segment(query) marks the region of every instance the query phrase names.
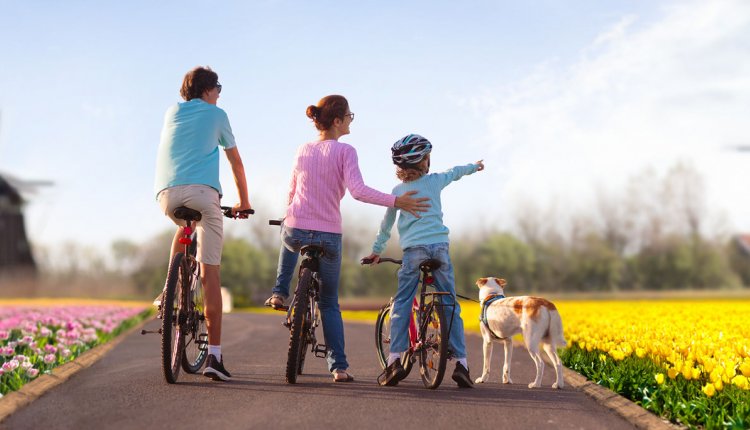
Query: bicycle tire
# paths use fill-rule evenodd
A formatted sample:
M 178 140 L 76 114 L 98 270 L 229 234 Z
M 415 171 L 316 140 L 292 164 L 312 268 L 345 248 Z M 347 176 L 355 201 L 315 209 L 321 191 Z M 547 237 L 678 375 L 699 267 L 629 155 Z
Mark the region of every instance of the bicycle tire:
M 375 340 L 378 359 L 382 369 L 387 368 L 387 361 L 390 354 L 390 342 L 391 338 L 390 331 L 391 326 L 390 319 L 393 303 L 392 301 L 380 308 L 376 322 Z M 408 350 L 401 354 L 401 362 L 405 372 L 404 378 L 408 376 L 413 366 L 412 353 Z
M 292 323 L 290 329 L 290 338 L 286 370 L 286 382 L 292 384 L 296 383 L 298 370 L 300 370 L 300 362 L 305 351 L 306 334 L 304 330 L 304 324 L 308 309 L 308 293 L 312 280 L 312 272 L 307 268 L 303 268 L 300 273 L 298 284 L 295 292 L 295 296 L 293 308 Z
M 305 361 L 306 355 L 306 351 L 310 343 L 306 335 L 305 340 L 302 344 L 302 351 L 299 357 L 297 369 L 297 375 L 301 375 L 303 372 Z M 310 327 L 310 322 L 305 317 L 305 322 L 303 326 L 302 333 L 308 334 Z
M 184 253 L 176 253 L 173 257 L 169 268 L 162 305 L 162 367 L 165 378 L 168 383 L 172 384 L 176 383 L 180 371 L 181 363 L 182 349 L 184 345 L 184 330 L 181 329 L 179 322 L 181 305 L 179 301 L 182 284 L 181 268 L 184 257 Z
M 203 289 L 201 284 L 199 267 L 197 261 L 186 258 L 183 261 L 183 270 L 189 270 L 192 274 L 192 280 L 189 291 L 187 295 L 187 300 L 184 304 L 188 310 L 186 337 L 182 359 L 182 368 L 186 373 L 195 374 L 203 367 L 208 355 L 207 330 L 205 318 L 205 305 Z M 193 262 L 195 262 L 195 267 L 191 267 Z
M 420 368 L 420 375 L 425 387 L 429 389 L 437 389 L 441 383 L 444 376 L 447 364 L 447 357 L 449 338 L 448 328 L 445 321 L 443 306 L 434 302 L 428 308 L 429 312 L 426 316 L 427 320 L 420 335 L 422 342 L 422 347 L 419 352 L 418 356 Z

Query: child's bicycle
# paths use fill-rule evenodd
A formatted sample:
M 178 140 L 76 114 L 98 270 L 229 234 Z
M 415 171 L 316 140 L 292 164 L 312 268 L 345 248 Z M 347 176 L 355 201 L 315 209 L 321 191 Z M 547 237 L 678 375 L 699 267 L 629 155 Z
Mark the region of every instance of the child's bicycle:
M 305 360 L 306 350 L 309 345 L 311 351 L 316 357 L 325 358 L 328 351 L 326 345 L 317 343 L 315 331 L 320 322 L 319 305 L 319 298 L 321 281 L 319 274 L 319 259 L 324 253 L 324 247 L 310 244 L 301 247 L 300 253 L 303 257 L 298 274 L 298 282 L 289 307 L 283 306 L 274 309 L 287 311 L 287 315 L 283 325 L 290 329 L 290 338 L 285 376 L 287 383 L 294 384 L 297 380 L 297 376 L 302 374 Z M 283 221 L 280 220 L 270 220 L 268 224 L 280 226 Z
M 183 237 L 178 240 L 184 247 L 184 251 L 176 253 L 171 260 L 157 318 L 162 318 L 161 328 L 156 331 L 141 330 L 141 334 L 156 333 L 161 334 L 162 366 L 165 378 L 168 383 L 176 383 L 181 368 L 188 373 L 198 373 L 207 358 L 208 335 L 206 326 L 204 296 L 200 278 L 200 265 L 195 258 L 197 246 L 197 238 L 191 224 L 201 220 L 201 212 L 183 206 L 174 209 L 174 217 L 186 221 L 186 226 L 182 228 Z M 233 216 L 229 207 L 221 206 L 224 216 L 231 218 L 246 218 L 255 211 L 251 209 L 238 212 Z
M 454 302 L 449 304 L 443 303 L 442 297 L 451 296 L 450 292 L 427 291 L 428 287 L 435 289 L 432 272 L 440 267 L 440 261 L 433 259 L 428 259 L 420 263 L 420 287 L 419 301 L 415 296 L 412 306 L 412 313 L 409 323 L 409 349 L 400 356 L 402 365 L 408 376 L 415 361 L 419 363 L 421 378 L 425 387 L 431 389 L 437 389 L 442 381 L 446 368 L 449 353 L 448 350 L 450 327 L 452 325 Z M 387 361 L 390 353 L 391 329 L 391 315 L 394 302 L 392 297 L 389 302 L 380 309 L 376 322 L 376 328 L 375 337 L 378 359 L 383 369 L 387 368 Z M 403 261 L 389 258 L 380 258 L 379 262 L 389 262 L 401 265 Z M 362 259 L 360 264 L 371 264 L 372 260 Z M 446 308 L 451 308 L 449 322 L 447 316 Z

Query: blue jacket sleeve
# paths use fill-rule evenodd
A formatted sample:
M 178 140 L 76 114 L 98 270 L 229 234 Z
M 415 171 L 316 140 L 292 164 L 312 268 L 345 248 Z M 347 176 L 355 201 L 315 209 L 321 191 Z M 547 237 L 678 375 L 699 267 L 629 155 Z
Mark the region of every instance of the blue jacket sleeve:
M 373 253 L 380 255 L 383 251 L 387 242 L 391 235 L 391 231 L 396 218 L 397 209 L 393 207 L 389 207 L 386 211 L 374 244 L 372 249 Z
M 444 188 L 452 182 L 458 180 L 464 176 L 472 174 L 476 172 L 479 166 L 476 164 L 473 163 L 462 166 L 456 166 L 446 171 L 435 175 L 437 181 L 441 189 Z

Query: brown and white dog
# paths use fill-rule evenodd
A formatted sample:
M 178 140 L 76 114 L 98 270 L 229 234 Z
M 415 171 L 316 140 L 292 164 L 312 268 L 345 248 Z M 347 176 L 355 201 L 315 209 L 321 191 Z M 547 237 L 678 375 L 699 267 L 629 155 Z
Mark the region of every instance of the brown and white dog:
M 513 346 L 512 336 L 521 333 L 528 351 L 536 366 L 536 379 L 529 384 L 529 388 L 540 387 L 544 368 L 544 364 L 539 349 L 540 343 L 554 366 L 556 373 L 556 381 L 551 387 L 562 389 L 564 385 L 561 361 L 555 349 L 566 345 L 564 337 L 561 318 L 554 304 L 543 298 L 527 296 L 511 297 L 504 297 L 505 280 L 493 277 L 479 278 L 476 283 L 479 290 L 479 299 L 483 307 L 480 325 L 483 341 L 484 362 L 482 375 L 474 381 L 478 383 L 483 383 L 489 380 L 492 349 L 492 341 L 504 343 L 504 360 L 502 382 L 508 384 L 512 383 L 510 372 Z

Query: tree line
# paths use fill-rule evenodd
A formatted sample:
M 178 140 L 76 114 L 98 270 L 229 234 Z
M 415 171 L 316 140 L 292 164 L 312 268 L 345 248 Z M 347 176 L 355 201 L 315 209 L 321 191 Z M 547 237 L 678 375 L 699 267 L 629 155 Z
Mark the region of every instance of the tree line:
M 648 169 L 632 179 L 621 192 L 598 191 L 595 205 L 577 213 L 564 214 L 554 207 L 543 208 L 528 204 L 517 211 L 515 227 L 506 230 L 486 229 L 451 238 L 451 254 L 458 292 L 472 297 L 476 294 L 474 283 L 478 277 L 496 276 L 508 279 L 514 295 L 554 292 L 601 292 L 692 289 L 736 289 L 750 286 L 750 255 L 728 231 L 722 218 L 707 205 L 702 179 L 692 166 L 680 163 L 661 176 Z M 251 223 L 251 227 L 242 235 L 226 235 L 222 260 L 222 284 L 232 291 L 237 306 L 258 305 L 269 295 L 274 284 L 280 243 L 277 230 Z M 86 270 L 127 279 L 144 298 L 154 296 L 162 289 L 168 262 L 168 253 L 174 230 L 169 230 L 141 244 L 120 240 L 112 244 L 112 264 L 97 264 L 90 251 L 77 253 L 87 255 Z M 395 292 L 397 267 L 391 264 L 363 268 L 358 260 L 369 253 L 375 233 L 361 226 L 345 225 L 340 290 L 342 297 L 367 296 L 387 297 Z M 72 267 L 57 267 L 58 271 L 82 270 L 79 258 L 69 252 Z M 394 236 L 383 255 L 401 256 Z

